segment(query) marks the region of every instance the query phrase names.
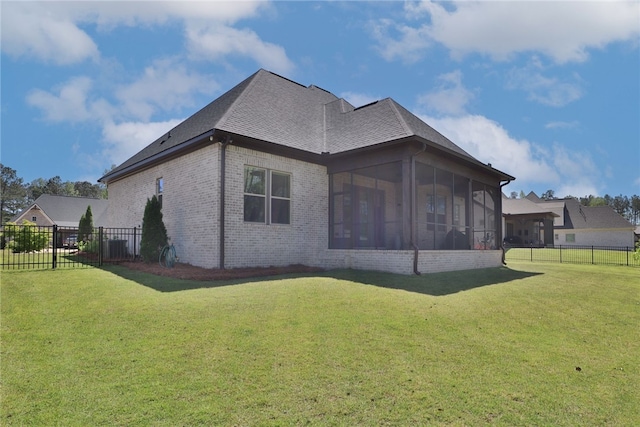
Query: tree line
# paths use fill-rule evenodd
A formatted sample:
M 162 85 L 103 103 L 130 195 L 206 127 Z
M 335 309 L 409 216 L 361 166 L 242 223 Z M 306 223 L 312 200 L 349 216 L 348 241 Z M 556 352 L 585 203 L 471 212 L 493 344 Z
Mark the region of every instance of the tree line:
M 59 175 L 48 179 L 40 178 L 35 179 L 29 183 L 25 183 L 23 178 L 19 177 L 17 171 L 0 163 L 0 224 L 4 224 L 14 216 L 34 202 L 37 198 L 44 194 L 107 199 L 107 193 L 106 186 L 99 183 L 93 184 L 87 181 L 63 181 Z
M 573 198 L 578 200 L 582 206 L 610 206 L 616 212 L 635 225 L 640 225 L 640 196 L 636 195 L 628 196 L 624 195 L 612 196 L 606 194 L 603 196 L 598 196 L 588 195 L 583 197 L 567 196 L 563 198 Z M 546 191 L 538 197 L 544 200 L 553 200 L 558 199 L 555 195 L 555 191 L 550 189 Z M 525 198 L 526 196 L 522 190 L 519 194 L 511 191 L 510 198 Z

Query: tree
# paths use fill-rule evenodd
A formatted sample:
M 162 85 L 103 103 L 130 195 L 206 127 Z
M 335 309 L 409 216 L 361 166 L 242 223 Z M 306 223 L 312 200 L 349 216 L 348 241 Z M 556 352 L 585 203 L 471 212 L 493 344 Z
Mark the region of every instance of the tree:
M 15 170 L 0 163 L 0 224 L 3 224 L 27 206 L 27 191 L 22 179 L 18 177 Z
M 35 223 L 25 220 L 21 226 L 10 222 L 5 225 L 3 237 L 9 241 L 8 245 L 14 253 L 24 252 L 38 251 L 46 248 L 49 244 L 50 236 L 47 230 L 40 229 Z
M 168 242 L 167 230 L 163 222 L 163 218 L 160 203 L 155 194 L 151 199 L 147 199 L 143 217 L 142 229 L 141 246 L 140 253 L 143 260 L 148 263 L 157 261 L 161 250 Z
M 91 239 L 91 234 L 92 236 L 94 226 L 93 223 L 93 219 L 92 215 L 91 206 L 89 205 L 85 213 L 81 217 L 78 228 L 78 241 L 86 242 Z
M 640 224 L 640 196 L 636 195 L 633 195 L 630 200 L 630 220 L 632 223 L 637 225 Z
M 95 198 L 101 198 L 102 194 L 102 189 L 100 185 L 96 184 L 92 184 L 87 181 L 78 181 L 73 183 L 74 189 L 78 196 L 82 197 Z
M 518 193 L 516 191 L 512 191 L 510 194 L 510 198 L 513 199 L 517 199 L 518 197 Z
M 626 218 L 629 218 L 629 214 L 628 212 L 631 206 L 630 201 L 628 197 L 622 195 L 618 195 L 612 199 L 611 206 L 617 213 Z
M 549 189 L 541 195 L 541 198 L 544 200 L 550 200 L 555 199 L 554 193 L 555 194 L 554 190 L 550 189 Z

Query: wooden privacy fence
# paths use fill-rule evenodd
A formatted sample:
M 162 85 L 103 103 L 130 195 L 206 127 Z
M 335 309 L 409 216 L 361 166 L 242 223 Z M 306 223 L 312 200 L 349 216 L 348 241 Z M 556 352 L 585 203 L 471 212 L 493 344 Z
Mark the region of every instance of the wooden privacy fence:
M 15 269 L 42 269 L 73 268 L 91 266 L 100 266 L 105 264 L 136 260 L 139 256 L 141 233 L 139 228 L 106 228 L 102 227 L 94 228 L 91 233 L 82 236 L 77 227 L 73 227 L 26 225 L 4 225 L 0 232 L 0 269 L 4 270 Z

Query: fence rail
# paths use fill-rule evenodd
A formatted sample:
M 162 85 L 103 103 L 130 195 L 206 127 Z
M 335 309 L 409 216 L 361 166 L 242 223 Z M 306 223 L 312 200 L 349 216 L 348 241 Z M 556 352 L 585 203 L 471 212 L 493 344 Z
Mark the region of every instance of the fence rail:
M 640 260 L 634 257 L 635 248 L 631 247 L 589 246 L 564 246 L 561 245 L 553 247 L 523 247 L 517 246 L 505 247 L 505 261 L 514 261 L 549 262 L 581 264 L 618 265 L 640 267 Z
M 26 225 L 5 225 L 0 232 L 0 270 L 17 269 L 42 269 L 73 268 L 95 266 L 133 260 L 139 257 L 141 234 L 138 228 L 109 228 L 99 227 L 94 229 L 86 235 L 80 235 L 78 227 L 70 227 Z

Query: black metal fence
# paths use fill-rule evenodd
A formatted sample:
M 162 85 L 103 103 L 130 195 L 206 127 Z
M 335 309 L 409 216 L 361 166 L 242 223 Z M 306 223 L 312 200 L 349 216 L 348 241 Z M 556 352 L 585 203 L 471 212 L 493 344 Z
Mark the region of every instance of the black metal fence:
M 605 265 L 616 265 L 640 267 L 640 260 L 634 256 L 635 248 L 631 247 L 589 246 L 564 246 L 560 245 L 553 247 L 521 247 L 515 246 L 509 247 L 505 247 L 505 258 L 506 262 L 513 261 L 552 262 L 563 263 Z
M 141 233 L 139 228 L 95 228 L 88 235 L 80 235 L 77 227 L 44 226 L 30 225 L 4 225 L 0 232 L 0 269 L 4 270 L 15 269 L 48 269 L 85 267 L 136 260 L 139 256 Z

